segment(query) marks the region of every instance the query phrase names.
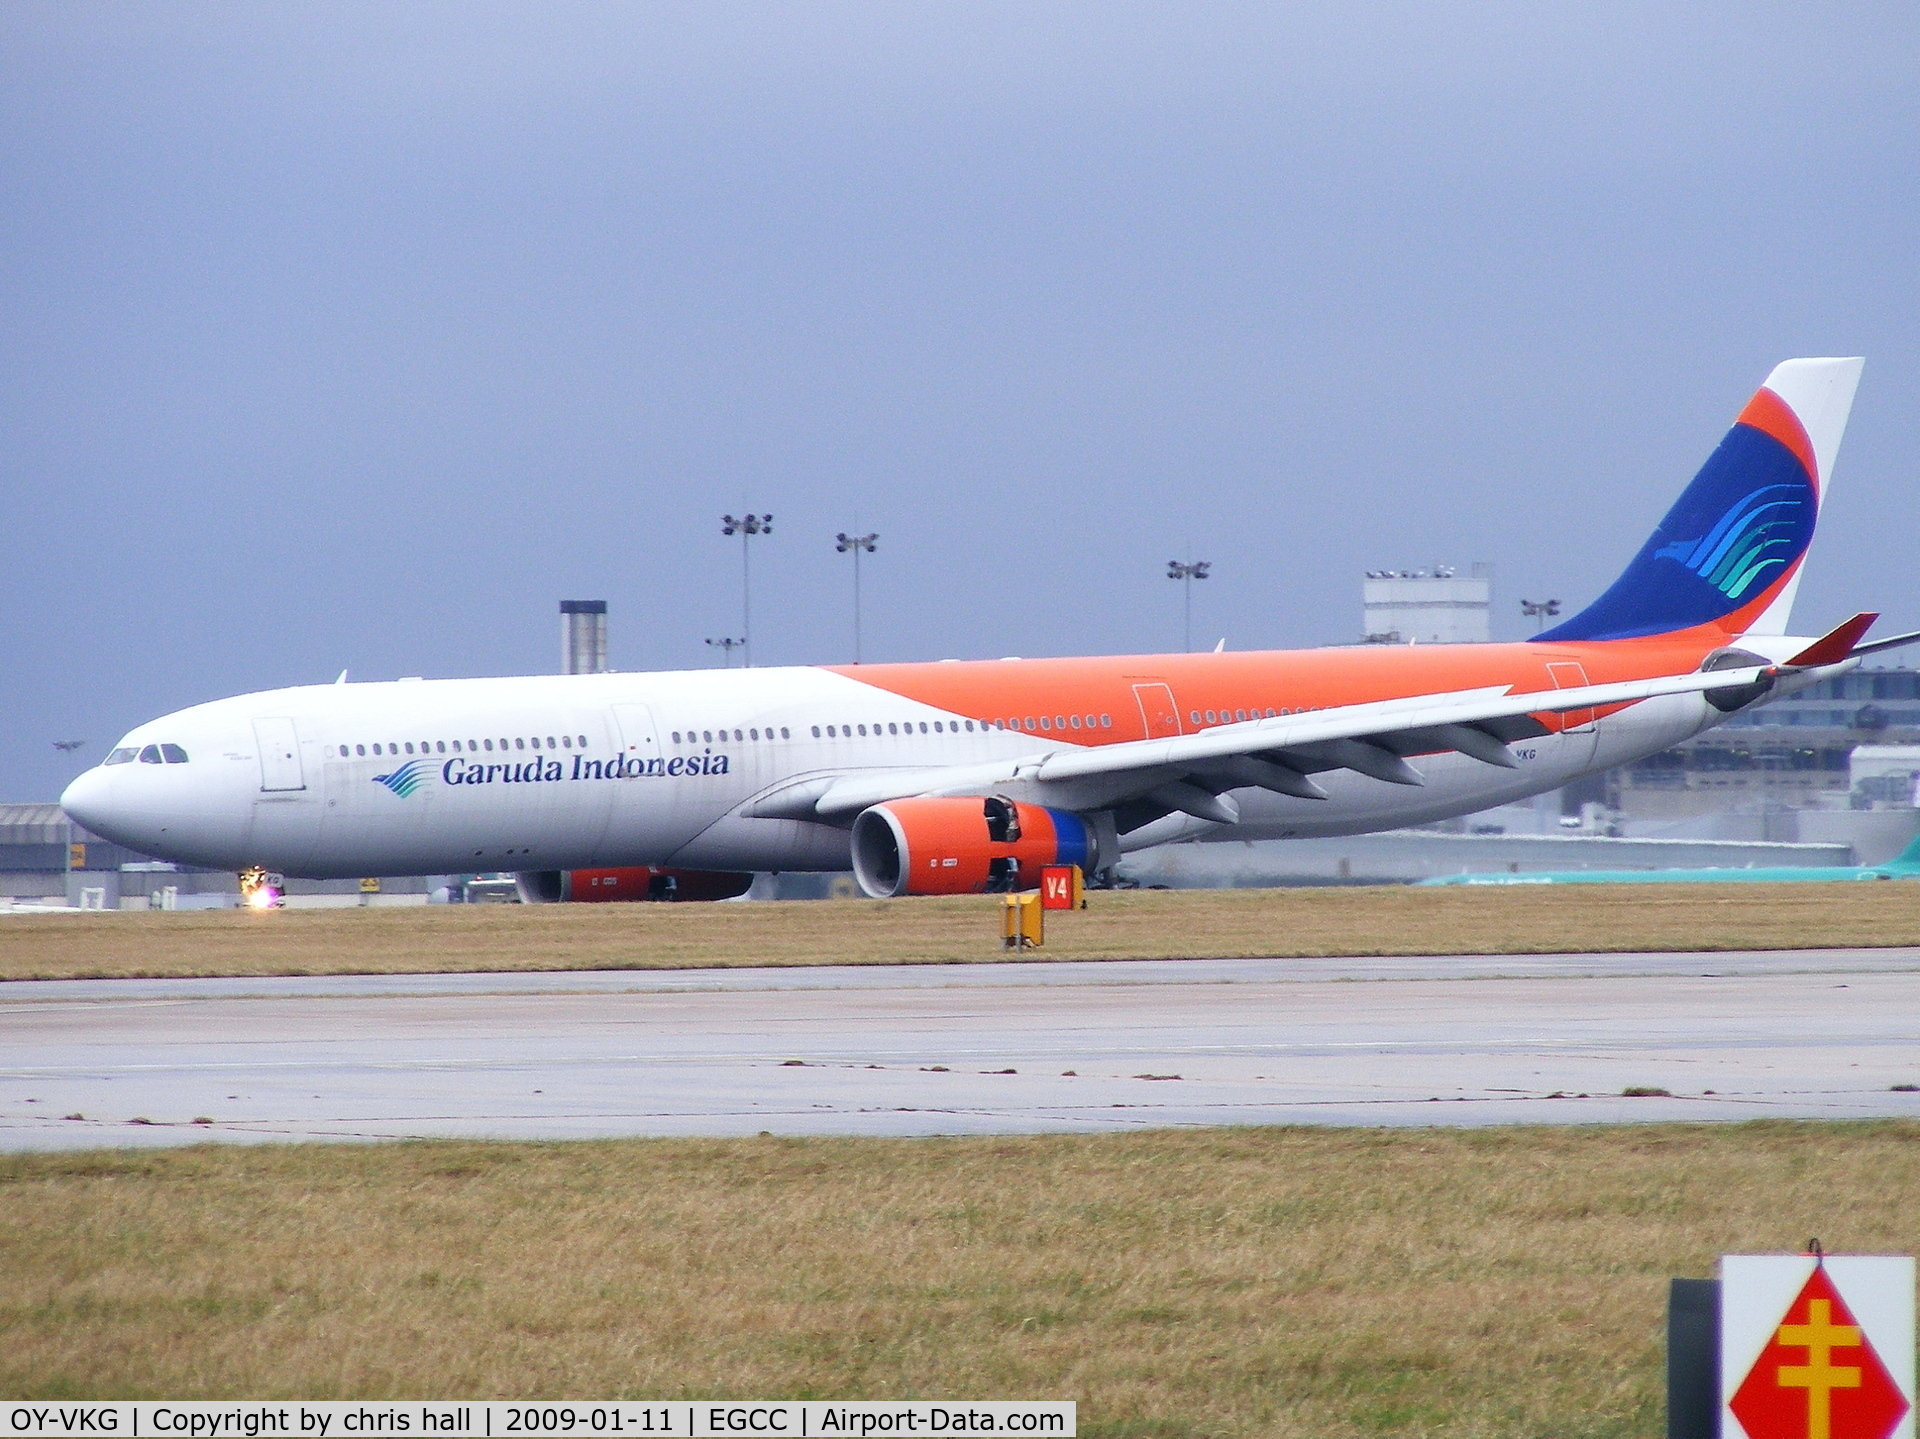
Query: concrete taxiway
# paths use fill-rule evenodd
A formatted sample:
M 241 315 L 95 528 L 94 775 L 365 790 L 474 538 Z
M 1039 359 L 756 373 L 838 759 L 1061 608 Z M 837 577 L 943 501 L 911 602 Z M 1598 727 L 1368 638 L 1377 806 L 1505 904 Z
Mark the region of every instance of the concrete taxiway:
M 1000 1133 L 1279 1123 L 1391 1125 L 1920 1116 L 1920 1094 L 1892 1088 L 1920 1081 L 1920 949 L 1741 953 L 1148 962 L 250 979 L 14 982 L 0 986 L 0 1148 L 17 1150 L 231 1141 L 429 1137 L 573 1138 L 649 1135 Z M 1626 1088 L 1668 1089 L 1670 1097 L 1622 1097 Z

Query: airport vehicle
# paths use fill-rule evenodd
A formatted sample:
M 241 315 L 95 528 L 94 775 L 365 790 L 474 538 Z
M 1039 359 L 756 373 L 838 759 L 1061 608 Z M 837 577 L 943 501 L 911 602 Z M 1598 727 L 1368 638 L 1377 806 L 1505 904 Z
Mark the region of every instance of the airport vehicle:
M 1662 750 L 1753 704 L 1855 667 L 1863 655 L 1920 637 L 1860 643 L 1873 615 L 1858 615 L 1817 640 L 1786 635 L 1788 618 L 1862 366 L 1858 359 L 1797 359 L 1778 365 L 1616 583 L 1581 612 L 1527 642 L 395 682 L 291 688 L 205 703 L 137 727 L 64 793 L 66 812 L 94 832 L 163 859 L 315 877 L 506 870 L 527 874 L 529 898 L 591 892 L 562 876 L 657 866 L 680 873 L 848 869 L 872 896 L 1032 888 L 1043 865 L 1074 863 L 1097 875 L 1124 853 L 1170 841 L 1363 833 L 1478 811 Z
M 1416 881 L 1421 886 L 1490 886 L 1558 884 L 1724 882 L 1839 882 L 1859 880 L 1920 879 L 1920 838 L 1916 838 L 1903 852 L 1882 864 L 1864 866 L 1718 867 L 1670 868 L 1665 869 L 1473 873 L 1432 877 Z

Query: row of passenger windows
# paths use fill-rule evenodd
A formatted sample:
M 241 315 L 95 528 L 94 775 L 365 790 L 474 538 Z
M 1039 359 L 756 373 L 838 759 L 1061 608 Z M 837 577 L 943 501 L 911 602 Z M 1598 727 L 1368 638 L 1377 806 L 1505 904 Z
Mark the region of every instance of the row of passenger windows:
M 1111 715 L 1088 715 L 998 718 L 976 722 L 972 720 L 933 721 L 814 725 L 810 728 L 813 738 L 845 738 L 909 734 L 930 734 L 972 732 L 989 729 L 1039 731 L 1112 728 Z M 717 737 L 723 743 L 730 737 L 736 741 L 770 741 L 776 737 L 774 728 L 702 730 L 671 733 L 672 743 L 713 743 Z M 785 726 L 778 729 L 778 739 L 789 739 L 791 734 Z
M 1190 721 L 1195 724 L 1206 723 L 1230 723 L 1285 716 L 1306 712 L 1309 707 L 1295 708 L 1268 708 L 1263 711 L 1257 707 L 1253 709 L 1190 711 Z
M 150 744 L 143 747 L 125 746 L 114 749 L 102 762 L 106 765 L 115 765 L 129 763 L 137 759 L 141 762 L 151 764 L 184 764 L 189 762 L 189 757 L 182 747 L 176 744 Z
M 915 733 L 915 723 L 910 721 L 902 723 L 838 725 L 812 726 L 813 737 L 842 738 L 893 735 Z M 975 729 L 975 721 L 950 721 L 918 722 L 918 733 L 959 733 L 963 726 L 969 733 Z
M 585 734 L 580 736 L 545 737 L 544 746 L 540 737 L 501 738 L 497 743 L 498 750 L 586 749 L 589 743 Z M 337 746 L 339 757 L 367 756 L 370 747 L 373 756 L 416 754 L 416 745 L 410 741 L 403 744 L 388 743 L 383 747 L 381 743 Z M 462 753 L 463 748 L 461 740 L 420 742 L 417 749 L 418 754 Z M 496 740 L 489 738 L 483 740 L 469 739 L 465 744 L 465 752 L 492 752 L 496 750 Z
M 1037 723 L 1034 717 L 997 719 L 988 722 L 992 728 L 1035 731 L 1078 729 L 1111 728 L 1112 722 L 1109 714 L 1088 714 L 1083 717 L 1079 715 L 1061 716 L 1039 716 Z

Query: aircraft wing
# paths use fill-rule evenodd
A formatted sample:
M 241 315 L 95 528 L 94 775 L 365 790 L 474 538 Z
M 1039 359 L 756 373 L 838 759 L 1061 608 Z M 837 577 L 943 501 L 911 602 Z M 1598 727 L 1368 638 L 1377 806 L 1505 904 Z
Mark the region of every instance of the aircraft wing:
M 1417 785 L 1425 782 L 1407 756 L 1455 751 L 1500 768 L 1518 767 L 1507 744 L 1549 732 L 1534 715 L 1610 707 L 1661 696 L 1760 686 L 1773 677 L 1771 667 L 1755 666 L 1520 694 L 1499 686 L 1360 704 L 1210 727 L 1198 733 L 1100 746 L 1041 749 L 1027 756 L 983 764 L 854 774 L 820 781 L 808 807 L 821 820 L 842 822 L 874 803 L 913 796 L 986 794 L 1017 787 L 1036 802 L 1077 810 L 1101 809 L 1140 799 L 1224 824 L 1237 821 L 1238 809 L 1226 791 L 1254 786 L 1304 798 L 1326 797 L 1311 775 L 1344 768 L 1391 783 Z

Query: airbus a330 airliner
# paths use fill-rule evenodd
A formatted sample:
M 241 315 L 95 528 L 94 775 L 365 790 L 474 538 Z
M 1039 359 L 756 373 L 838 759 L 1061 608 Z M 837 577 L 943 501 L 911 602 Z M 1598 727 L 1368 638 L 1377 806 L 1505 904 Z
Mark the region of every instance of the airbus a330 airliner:
M 1743 709 L 1858 666 L 1863 655 L 1920 637 L 1860 643 L 1873 615 L 1858 615 L 1819 639 L 1787 636 L 1788 617 L 1862 368 L 1860 359 L 1796 359 L 1777 367 L 1616 582 L 1584 610 L 1528 642 L 344 684 L 275 690 L 194 706 L 138 727 L 63 794 L 64 810 L 87 829 L 152 856 L 202 866 L 313 877 L 516 871 L 528 899 L 708 897 L 740 891 L 751 871 L 852 870 L 869 896 L 1033 888 L 1043 865 L 1072 862 L 1097 875 L 1127 852 L 1165 843 L 1361 833 L 1471 813 L 1663 750 Z

